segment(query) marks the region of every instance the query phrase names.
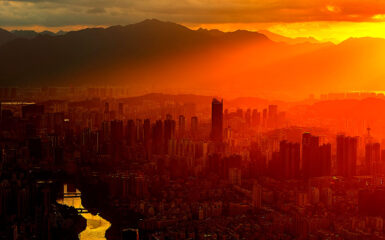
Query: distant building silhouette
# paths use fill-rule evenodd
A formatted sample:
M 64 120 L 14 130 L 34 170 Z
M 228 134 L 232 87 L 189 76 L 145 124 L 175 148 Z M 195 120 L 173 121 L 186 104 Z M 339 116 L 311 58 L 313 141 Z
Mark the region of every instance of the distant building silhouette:
M 213 141 L 218 142 L 222 142 L 223 134 L 223 101 L 224 100 L 220 101 L 216 99 L 213 99 L 212 104 L 212 122 L 211 137 Z
M 319 162 L 319 137 L 317 136 L 313 136 L 312 134 L 308 133 L 304 133 L 302 137 L 302 168 L 305 178 L 313 177 L 313 176 L 317 175 L 316 172 L 318 169 L 317 163 Z
M 281 141 L 280 144 L 280 167 L 282 170 L 282 177 L 285 179 L 293 179 L 299 177 L 300 165 L 300 144 L 298 143 L 290 143 L 286 141 Z
M 192 137 L 193 138 L 195 139 L 198 135 L 198 117 L 194 116 L 191 119 L 191 131 L 190 129 Z
M 378 170 L 380 166 L 379 167 L 380 161 L 380 153 L 381 155 L 380 144 L 378 143 L 367 143 L 365 147 L 365 168 L 366 174 L 371 175 L 375 174 L 375 170 Z
M 186 121 L 184 116 L 182 115 L 179 116 L 178 127 L 178 136 L 179 138 L 183 138 L 185 134 L 185 127 L 186 123 L 185 123 Z
M 358 138 L 356 137 L 347 137 L 343 135 L 338 135 L 337 138 L 337 175 L 347 177 L 352 177 L 356 175 L 357 154 Z
M 314 136 L 309 133 L 304 133 L 302 141 L 303 142 L 302 147 L 302 160 L 303 174 L 305 178 L 327 176 L 331 176 L 331 145 L 329 144 L 319 145 L 319 136 Z
M 319 161 L 320 159 L 319 166 L 319 176 L 331 176 L 331 167 L 332 162 L 331 157 L 331 144 L 324 144 L 319 147 Z
M 165 149 L 164 152 L 167 152 L 169 141 L 175 137 L 175 129 L 176 125 L 175 120 L 172 120 L 170 116 L 166 117 L 168 118 L 164 121 L 164 145 Z
M 267 126 L 270 128 L 276 128 L 278 123 L 278 106 L 276 105 L 269 105 L 268 108 L 268 113 Z
M 128 146 L 134 146 L 136 142 L 136 128 L 134 120 L 131 119 L 127 121 L 126 132 L 126 138 Z

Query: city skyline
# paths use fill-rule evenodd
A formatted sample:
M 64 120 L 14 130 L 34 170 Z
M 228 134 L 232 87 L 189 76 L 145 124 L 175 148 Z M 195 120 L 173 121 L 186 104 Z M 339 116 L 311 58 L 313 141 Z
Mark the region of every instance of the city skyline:
M 114 98 L 102 91 L 89 90 L 87 95 L 79 93 L 77 101 L 68 94 L 66 100 L 53 100 L 57 93 L 52 88 L 49 92 L 41 91 L 42 96 L 35 95 L 36 103 L 19 102 L 1 104 L 0 119 L 2 178 L 0 196 L 3 202 L 0 215 L 5 219 L 11 219 L 14 213 L 19 223 L 10 220 L 5 221 L 6 227 L 14 229 L 12 233 L 0 232 L 4 236 L 26 236 L 33 233 L 43 239 L 60 236 L 66 239 L 95 240 L 115 239 L 178 238 L 174 235 L 196 239 L 209 234 L 225 237 L 272 238 L 285 236 L 291 239 L 314 237 L 338 239 L 342 236 L 349 238 L 350 234 L 363 237 L 375 230 L 378 235 L 384 234 L 383 219 L 385 212 L 381 207 L 384 196 L 385 156 L 385 132 L 380 133 L 375 122 L 358 133 L 354 124 L 346 129 L 346 134 L 341 134 L 344 124 L 331 121 L 332 115 L 328 115 L 326 125 L 321 124 L 322 115 L 309 115 L 305 122 L 292 107 L 282 110 L 279 104 L 265 102 L 240 108 L 240 102 L 233 103 L 209 97 L 187 96 L 148 95 L 135 98 Z M 318 99 L 318 103 L 356 101 L 363 103 L 369 101 L 385 101 L 380 95 L 330 95 L 325 99 Z M 4 89 L 0 90 L 0 100 L 16 100 L 22 89 Z M 253 224 L 257 230 L 235 230 L 225 224 Z M 60 222 L 65 219 L 77 222 L 64 228 L 49 221 L 45 226 L 48 216 Z M 274 233 L 257 229 L 268 229 L 265 224 L 274 226 Z M 105 200 L 96 202 L 100 194 L 106 195 Z M 358 124 L 365 124 L 365 120 L 353 118 Z M 8 185 L 16 179 L 23 185 Z M 175 189 L 183 193 L 175 200 Z M 281 228 L 281 220 L 287 224 L 286 231 Z M 213 222 L 217 227 L 203 230 Z M 17 196 L 17 206 L 12 203 L 13 196 Z M 32 223 L 27 216 L 37 216 Z M 181 184 L 187 184 L 190 188 L 181 188 Z M 339 230 L 334 229 L 334 225 L 342 226 Z M 314 208 L 320 209 L 314 217 Z M 29 208 L 35 208 L 36 213 L 30 212 Z M 294 209 L 288 212 L 285 206 Z M 38 232 L 31 226 L 38 226 Z M 309 106 L 317 102 L 308 102 Z M 20 146 L 18 151 L 13 146 Z M 194 195 L 197 190 L 201 195 Z
M 385 2 L 373 0 L 140 0 L 0 0 L 0 240 L 284 240 L 355 240 L 360 239 L 385 240 Z

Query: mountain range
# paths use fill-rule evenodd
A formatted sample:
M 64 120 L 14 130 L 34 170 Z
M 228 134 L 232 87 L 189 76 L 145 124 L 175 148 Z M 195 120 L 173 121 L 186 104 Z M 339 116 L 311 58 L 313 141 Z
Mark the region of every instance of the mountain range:
M 312 43 L 320 43 L 318 40 L 312 37 L 305 37 L 291 38 L 287 37 L 271 32 L 267 30 L 259 30 L 258 32 L 265 35 L 266 36 L 271 40 L 275 42 L 279 42 L 291 44 Z
M 385 70 L 382 66 L 382 52 L 385 48 L 385 40 L 369 38 L 349 39 L 339 44 L 322 43 L 310 38 L 293 40 L 266 32 L 252 32 L 241 30 L 230 32 L 203 29 L 193 30 L 178 24 L 151 19 L 125 26 L 114 26 L 106 28 L 91 28 L 72 32 L 55 34 L 47 32 L 35 35 L 31 32 L 14 32 L 0 31 L 0 86 L 93 86 L 122 85 L 131 87 L 132 92 L 150 92 L 193 93 L 229 96 L 254 96 L 273 97 L 277 99 L 300 98 L 310 93 L 321 93 L 334 91 L 375 90 L 385 87 L 382 80 L 385 75 Z
M 60 31 L 55 33 L 50 31 L 46 31 L 38 32 L 31 30 L 15 30 L 9 31 L 0 28 L 0 45 L 2 45 L 16 39 L 31 39 L 36 37 L 40 35 L 57 36 L 65 35 L 68 32 Z

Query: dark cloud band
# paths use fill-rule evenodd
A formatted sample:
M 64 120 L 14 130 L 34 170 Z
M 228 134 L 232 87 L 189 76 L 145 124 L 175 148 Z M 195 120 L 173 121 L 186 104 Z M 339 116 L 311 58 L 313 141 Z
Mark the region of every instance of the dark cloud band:
M 385 15 L 385 2 L 374 0 L 359 1 L 355 0 L 326 1 L 322 0 L 264 0 L 255 1 L 245 0 L 119 0 L 4 0 L 0 2 L 0 22 L 5 26 L 15 26 L 38 25 L 51 27 L 55 26 L 76 25 L 105 25 L 126 24 L 139 21 L 148 18 L 158 18 L 164 20 L 189 23 L 224 23 L 235 22 L 239 23 L 288 22 L 331 21 L 343 21 L 360 22 L 380 21 L 384 19 L 375 16 Z

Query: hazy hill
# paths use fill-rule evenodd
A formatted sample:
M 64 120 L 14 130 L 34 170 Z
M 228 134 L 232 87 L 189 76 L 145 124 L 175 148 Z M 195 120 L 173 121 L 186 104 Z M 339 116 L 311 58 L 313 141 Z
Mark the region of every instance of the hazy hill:
M 274 63 L 258 72 L 262 76 L 268 76 L 271 81 L 271 85 L 278 85 L 290 92 L 326 93 L 331 92 L 362 91 L 376 91 L 384 89 L 385 85 L 383 80 L 385 76 L 385 69 L 382 64 L 384 61 L 385 39 L 363 38 L 357 39 L 349 39 L 338 45 L 334 45 L 311 52 L 300 55 Z M 281 81 L 284 77 L 285 81 Z
M 31 39 L 41 35 L 57 36 L 66 34 L 66 32 L 60 31 L 56 33 L 55 33 L 48 31 L 38 32 L 31 30 L 18 30 L 8 31 L 0 28 L 0 45 L 2 45 L 16 39 L 22 38 L 23 39 Z
M 277 42 L 281 42 L 291 44 L 313 43 L 320 43 L 319 41 L 312 37 L 307 37 L 291 38 L 287 37 L 271 32 L 267 30 L 260 30 L 259 33 L 263 34 L 273 41 Z
M 68 33 L 62 36 L 39 35 L 32 39 L 17 39 L 0 47 L 0 84 L 5 85 L 45 85 L 54 84 L 58 85 L 75 84 L 92 84 L 92 82 L 80 82 L 72 81 L 74 74 L 88 70 L 92 75 L 92 71 L 124 63 L 132 67 L 137 64 L 144 63 L 156 57 L 168 57 L 178 54 L 196 52 L 204 52 L 209 47 L 214 47 L 226 45 L 243 43 L 248 41 L 261 42 L 271 42 L 268 38 L 261 34 L 244 31 L 214 34 L 210 31 L 194 31 L 177 24 L 152 20 L 147 20 L 140 23 L 126 26 L 114 26 L 106 29 L 100 28 L 87 29 Z M 60 76 L 64 78 L 59 80 Z
M 15 39 L 16 38 L 18 38 L 13 34 L 12 33 L 0 28 L 0 45 L 4 44 L 5 43 Z
M 31 30 L 14 30 L 10 32 L 18 38 L 24 38 L 31 39 L 37 37 L 38 35 L 42 35 L 55 36 L 64 34 L 66 33 L 60 32 L 56 33 L 49 31 L 38 32 Z
M 312 105 L 308 106 L 304 112 L 308 117 L 312 117 L 330 119 L 342 119 L 367 120 L 375 120 L 377 121 L 385 119 L 385 100 L 376 98 L 361 99 L 363 100 L 351 99 L 337 100 L 321 101 Z
M 298 44 L 276 43 L 260 33 L 244 31 L 238 31 L 227 33 L 216 30 L 199 29 L 195 31 L 174 23 L 151 20 L 125 26 L 115 26 L 107 28 L 97 28 L 71 32 L 61 36 L 39 35 L 31 39 L 16 39 L 0 46 L 0 85 L 43 86 L 90 86 L 123 85 L 131 87 L 133 94 L 147 92 L 190 93 L 209 95 L 218 95 L 230 98 L 238 96 L 258 96 L 276 99 L 300 99 L 306 97 L 311 93 L 342 92 L 360 90 L 380 90 L 385 88 L 384 80 L 385 75 L 384 60 L 385 40 L 372 38 L 350 39 L 337 45 L 326 43 L 302 43 Z

